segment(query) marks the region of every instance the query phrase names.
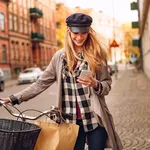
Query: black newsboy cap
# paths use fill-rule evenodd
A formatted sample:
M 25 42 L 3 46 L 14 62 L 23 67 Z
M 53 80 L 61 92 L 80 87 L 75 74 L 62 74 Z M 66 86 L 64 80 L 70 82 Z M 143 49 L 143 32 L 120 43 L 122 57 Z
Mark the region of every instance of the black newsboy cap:
M 88 32 L 89 30 L 89 26 L 91 25 L 92 21 L 93 21 L 91 17 L 85 14 L 81 13 L 75 13 L 66 18 L 66 23 L 69 28 L 70 26 L 71 31 L 74 32 Z
M 66 18 L 66 20 L 67 26 L 72 27 L 89 27 L 90 26 L 92 22 L 92 18 L 89 16 L 85 14 L 81 13 L 76 13 L 74 14 L 73 14 Z

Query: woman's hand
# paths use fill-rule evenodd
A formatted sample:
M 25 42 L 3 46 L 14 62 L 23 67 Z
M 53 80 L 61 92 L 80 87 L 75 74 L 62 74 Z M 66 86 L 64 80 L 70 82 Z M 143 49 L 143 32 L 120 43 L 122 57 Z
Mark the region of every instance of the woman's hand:
M 82 78 L 79 76 L 77 80 L 78 82 L 86 86 L 92 87 L 96 89 L 98 88 L 98 83 L 96 79 L 91 75 L 89 74 L 85 74 L 86 78 Z
M 11 103 L 10 99 L 8 98 L 0 98 L 0 100 L 1 100 L 6 104 L 7 103 Z

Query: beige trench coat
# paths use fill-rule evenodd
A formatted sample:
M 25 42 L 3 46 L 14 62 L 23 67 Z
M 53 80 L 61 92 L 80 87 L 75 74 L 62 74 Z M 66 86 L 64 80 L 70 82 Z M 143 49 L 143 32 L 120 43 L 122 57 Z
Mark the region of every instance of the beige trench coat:
M 106 148 L 111 148 L 114 150 L 122 150 L 122 144 L 115 130 L 112 116 L 109 111 L 105 102 L 105 100 L 104 96 L 108 94 L 111 88 L 111 85 L 112 81 L 106 66 L 103 67 L 102 66 L 96 76 L 97 80 L 102 83 L 102 88 L 100 91 L 96 92 L 91 87 L 90 90 L 91 108 L 95 113 L 101 117 L 104 126 L 107 132 L 108 136 L 107 145 L 106 143 Z M 58 85 L 57 100 L 59 108 L 61 108 L 62 97 L 61 80 L 61 76 L 62 64 L 64 49 L 61 49 L 55 53 L 49 65 L 40 78 L 34 83 L 30 85 L 30 86 L 18 93 L 14 94 L 18 99 L 20 103 L 24 101 L 26 101 L 36 96 L 45 90 L 55 82 Z

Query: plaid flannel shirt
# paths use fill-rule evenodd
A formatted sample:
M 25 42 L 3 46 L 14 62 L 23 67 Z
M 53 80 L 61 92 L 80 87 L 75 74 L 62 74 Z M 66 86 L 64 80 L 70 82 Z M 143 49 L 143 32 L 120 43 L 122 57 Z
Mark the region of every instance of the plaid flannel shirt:
M 88 65 L 86 61 L 83 58 L 81 54 L 80 56 L 81 60 L 78 60 L 77 64 L 74 71 L 75 73 L 76 74 L 72 74 L 69 70 L 65 59 L 64 57 L 62 72 L 62 111 L 65 113 L 70 115 L 71 116 L 68 120 L 67 118 L 65 122 L 76 123 L 77 115 L 76 111 L 77 111 L 76 105 L 76 101 L 78 103 L 81 113 L 82 120 L 84 129 L 86 131 L 90 131 L 94 129 L 98 126 L 98 122 L 95 117 L 96 114 L 90 110 L 90 104 L 91 106 L 89 95 L 89 87 L 87 87 L 77 82 L 77 78 L 80 74 L 81 70 L 86 70 L 88 69 Z

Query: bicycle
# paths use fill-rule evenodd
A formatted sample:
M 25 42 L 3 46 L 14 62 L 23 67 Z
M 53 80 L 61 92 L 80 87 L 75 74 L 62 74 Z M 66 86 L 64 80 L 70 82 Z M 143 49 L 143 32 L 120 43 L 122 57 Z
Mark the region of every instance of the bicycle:
M 0 106 L 4 107 L 11 115 L 17 118 L 17 120 L 7 119 L 1 119 L 0 117 L 0 150 L 34 150 L 35 145 L 41 130 L 41 127 L 37 126 L 37 125 L 32 123 L 26 122 L 26 120 L 30 120 L 33 121 L 38 119 L 42 117 L 43 116 L 45 116 L 49 118 L 55 122 L 59 124 L 61 123 L 61 119 L 64 120 L 64 118 L 68 118 L 71 116 L 68 114 L 66 114 L 59 111 L 55 106 L 51 106 L 49 110 L 43 111 L 41 111 L 33 109 L 28 109 L 21 112 L 19 109 L 14 106 L 10 104 L 5 104 L 0 98 Z M 35 111 L 40 113 L 39 115 L 35 117 L 26 115 L 24 113 L 28 111 Z M 10 107 L 12 107 L 16 109 L 19 113 L 14 113 Z M 88 145 L 86 142 L 85 149 L 86 150 L 88 150 Z M 23 121 L 18 121 L 18 119 L 20 119 Z
M 16 120 L 8 119 L 0 119 L 0 150 L 33 150 L 35 146 L 36 142 L 42 128 L 32 123 L 26 122 L 26 120 L 36 120 L 42 117 L 42 116 L 46 116 L 58 123 L 57 121 L 59 120 L 60 121 L 59 119 L 57 120 L 58 115 L 62 115 L 65 116 L 65 114 L 60 114 L 60 112 L 53 106 L 48 110 L 42 112 L 42 111 L 35 110 L 33 109 L 29 109 L 21 112 L 21 111 L 14 106 L 10 104 L 5 104 L 1 99 L 0 102 L 0 106 L 4 107 L 11 115 L 17 118 L 18 119 Z M 39 112 L 40 113 L 39 115 L 35 117 L 31 116 L 28 116 L 24 114 L 26 111 L 30 111 L 30 110 Z M 12 107 L 16 109 L 19 113 L 14 113 L 10 107 Z M 17 120 L 21 118 L 22 121 Z

